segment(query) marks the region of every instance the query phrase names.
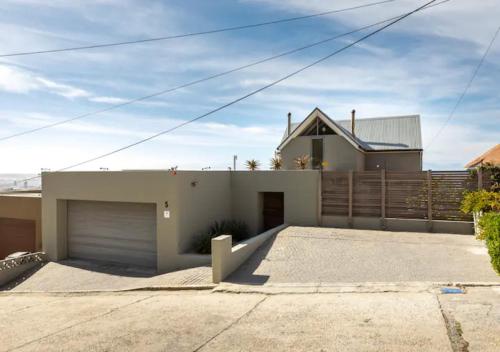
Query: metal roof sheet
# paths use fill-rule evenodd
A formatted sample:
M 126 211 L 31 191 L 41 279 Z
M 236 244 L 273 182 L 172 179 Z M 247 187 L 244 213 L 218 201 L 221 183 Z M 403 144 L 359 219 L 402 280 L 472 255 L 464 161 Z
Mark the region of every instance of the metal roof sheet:
M 355 135 L 361 146 L 366 150 L 409 150 L 422 149 L 422 145 L 420 119 L 420 115 L 410 115 L 408 116 L 378 117 L 379 118 L 357 118 L 355 122 Z M 350 134 L 351 126 L 351 119 L 334 121 L 343 128 L 345 132 Z M 299 123 L 293 123 L 291 126 L 292 133 L 299 125 Z M 282 141 L 288 136 L 288 132 L 286 128 Z

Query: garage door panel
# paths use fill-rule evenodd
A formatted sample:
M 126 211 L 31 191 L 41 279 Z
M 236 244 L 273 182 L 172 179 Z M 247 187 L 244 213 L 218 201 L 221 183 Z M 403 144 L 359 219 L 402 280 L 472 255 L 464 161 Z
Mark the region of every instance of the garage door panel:
M 81 236 L 69 238 L 68 245 L 73 248 L 76 246 L 80 246 L 95 247 L 95 243 L 99 243 L 99 247 L 112 248 L 127 250 L 128 249 L 132 249 L 136 251 L 140 251 L 154 253 L 157 251 L 154 245 L 151 241 L 139 240 L 122 240 L 118 238 L 114 237 L 109 237 L 89 235 Z
M 156 253 L 139 251 L 130 249 L 122 249 L 118 251 L 116 248 L 110 247 L 101 247 L 97 248 L 94 246 L 89 246 L 81 245 L 83 246 L 78 246 L 76 250 L 72 251 L 71 258 L 78 258 L 90 260 L 96 260 L 120 264 L 126 264 L 151 267 L 156 267 Z
M 156 204 L 88 201 L 68 201 L 68 256 L 75 258 L 90 259 L 136 265 L 156 267 Z

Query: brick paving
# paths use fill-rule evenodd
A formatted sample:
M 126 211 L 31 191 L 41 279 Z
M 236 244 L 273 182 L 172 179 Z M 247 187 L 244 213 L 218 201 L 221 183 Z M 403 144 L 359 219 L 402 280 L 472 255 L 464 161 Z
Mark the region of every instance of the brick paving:
M 278 283 L 341 283 L 364 282 L 413 282 L 417 281 L 438 282 L 500 282 L 500 277 L 492 270 L 485 247 L 472 236 L 444 234 L 404 233 L 362 230 L 295 227 L 288 227 L 261 247 L 254 255 L 226 280 L 227 282 L 253 284 Z

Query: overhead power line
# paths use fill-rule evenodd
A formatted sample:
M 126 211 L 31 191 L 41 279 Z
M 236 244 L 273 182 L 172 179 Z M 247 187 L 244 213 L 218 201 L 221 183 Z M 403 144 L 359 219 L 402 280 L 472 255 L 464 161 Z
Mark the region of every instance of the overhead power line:
M 56 171 L 63 171 L 89 163 L 118 153 L 144 143 L 160 136 L 171 132 L 227 108 L 240 102 L 250 97 L 268 89 L 316 65 L 325 61 L 365 40 L 390 27 L 431 4 L 435 3 L 438 0 L 433 0 L 419 7 L 412 11 L 405 14 L 376 30 L 345 46 L 295 71 L 286 75 L 279 79 L 274 81 L 243 96 L 233 100 L 208 112 L 163 131 L 161 131 L 148 137 L 106 153 L 66 167 L 65 167 Z M 20 181 L 22 182 L 38 178 L 41 176 L 36 176 Z
M 23 56 L 61 52 L 83 50 L 128 45 L 176 39 L 226 32 L 260 27 L 290 22 L 324 16 L 332 14 L 370 7 L 396 1 L 399 0 L 383 0 L 385 1 L 380 1 L 356 6 L 347 8 L 332 10 L 314 14 L 276 20 L 258 23 L 239 26 L 229 27 L 203 31 L 166 36 L 127 41 L 107 43 L 97 44 L 56 49 L 38 50 L 4 54 L 0 54 L 0 57 L 8 57 Z
M 35 128 L 23 131 L 6 136 L 0 138 L 0 142 L 54 127 L 99 114 L 113 110 L 142 101 L 163 95 L 217 78 L 233 73 L 289 55 L 324 44 L 349 35 L 395 20 L 403 16 L 405 14 L 393 17 L 371 24 L 340 34 L 297 48 L 275 55 L 225 71 L 199 79 L 143 96 L 131 99 L 127 101 L 109 106 L 105 108 L 96 110 L 63 120 L 51 123 Z M 443 4 L 452 0 L 443 0 L 439 2 L 425 7 L 424 9 L 428 9 Z
M 481 58 L 465 88 L 461 95 L 459 97 L 452 109 L 449 115 L 444 123 L 438 131 L 432 138 L 425 148 L 428 149 L 439 136 L 454 116 L 455 113 L 465 97 L 473 82 L 478 74 L 488 55 L 490 51 L 500 32 L 500 26 L 496 31 L 486 50 Z

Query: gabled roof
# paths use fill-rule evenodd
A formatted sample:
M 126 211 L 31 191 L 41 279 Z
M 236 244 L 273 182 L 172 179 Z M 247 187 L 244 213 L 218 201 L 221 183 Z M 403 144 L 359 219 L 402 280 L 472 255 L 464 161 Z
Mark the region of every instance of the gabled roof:
M 298 136 L 318 117 L 329 127 L 336 133 L 342 136 L 350 143 L 356 148 L 361 150 L 361 146 L 359 145 L 359 141 L 355 138 L 347 131 L 342 127 L 332 120 L 323 112 L 319 108 L 315 108 L 307 117 L 292 130 L 291 134 L 288 135 L 286 130 L 284 138 L 280 144 L 277 148 L 279 150 L 283 148 L 287 144 L 294 138 Z
M 420 115 L 371 118 L 365 119 L 357 118 L 355 122 L 355 137 L 350 133 L 351 120 L 346 120 L 334 121 L 318 108 L 315 108 L 308 116 L 305 120 L 297 124 L 292 124 L 291 129 L 292 133 L 289 136 L 287 129 L 278 148 L 281 149 L 294 138 L 300 135 L 303 131 L 317 116 L 321 119 L 338 134 L 344 137 L 354 146 L 358 149 L 365 151 L 417 150 L 422 150 Z
M 497 144 L 497 145 L 493 147 L 480 156 L 473 160 L 468 163 L 465 167 L 468 168 L 472 168 L 483 164 L 490 163 L 494 165 L 500 165 L 500 144 Z

